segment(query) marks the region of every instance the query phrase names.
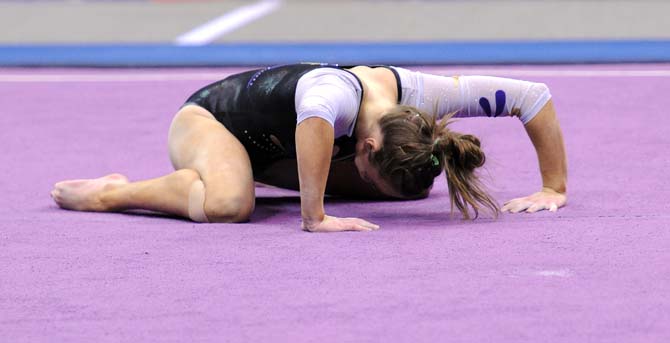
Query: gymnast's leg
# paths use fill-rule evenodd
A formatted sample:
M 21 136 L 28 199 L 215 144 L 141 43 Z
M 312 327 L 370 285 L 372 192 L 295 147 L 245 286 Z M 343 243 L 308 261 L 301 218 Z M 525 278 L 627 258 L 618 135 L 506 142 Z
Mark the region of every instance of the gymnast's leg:
M 199 107 L 190 105 L 183 108 L 176 115 L 171 126 L 168 140 L 171 159 L 176 171 L 165 176 L 154 179 L 130 183 L 123 175 L 115 174 L 96 179 L 58 182 L 51 195 L 59 206 L 68 209 L 86 211 L 121 211 L 133 209 L 144 209 L 182 216 L 198 222 L 240 222 L 248 220 L 254 208 L 254 185 L 250 161 L 246 151 L 236 138 L 207 111 Z

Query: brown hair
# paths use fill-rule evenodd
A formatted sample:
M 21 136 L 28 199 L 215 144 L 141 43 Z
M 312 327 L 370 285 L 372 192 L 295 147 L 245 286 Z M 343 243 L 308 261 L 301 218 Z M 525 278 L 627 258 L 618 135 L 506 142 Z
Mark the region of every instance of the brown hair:
M 451 203 L 451 212 L 456 207 L 466 219 L 471 219 L 469 207 L 474 210 L 474 218 L 478 217 L 480 210 L 487 207 L 496 218 L 500 211 L 499 206 L 487 193 L 474 172 L 475 168 L 481 167 L 485 161 L 485 153 L 481 150 L 479 139 L 472 135 L 466 135 L 450 131 L 447 127 L 453 114 L 438 122 L 434 116 L 429 116 L 410 106 L 398 106 L 381 118 L 379 123 L 383 137 L 382 148 L 370 155 L 370 162 L 377 167 L 382 177 L 388 180 L 394 188 L 406 197 L 416 197 L 426 193 L 433 184 L 435 177 L 445 170 Z

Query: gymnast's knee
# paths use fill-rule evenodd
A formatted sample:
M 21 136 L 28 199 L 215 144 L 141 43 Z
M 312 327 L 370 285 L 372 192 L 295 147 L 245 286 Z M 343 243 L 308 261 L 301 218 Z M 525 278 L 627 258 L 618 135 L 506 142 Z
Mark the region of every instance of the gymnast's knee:
M 190 186 L 188 197 L 188 217 L 195 222 L 208 223 L 235 223 L 248 221 L 254 209 L 255 203 L 253 193 L 247 196 L 244 194 L 233 195 L 229 194 L 219 194 L 214 192 L 208 191 L 204 183 L 196 172 L 192 171 L 195 176 Z
M 204 213 L 209 222 L 216 223 L 237 223 L 249 221 L 249 219 L 254 209 L 254 203 L 253 198 L 249 199 L 248 197 L 240 196 L 235 197 L 227 196 L 223 197 L 219 196 L 208 197 L 204 203 Z
M 203 181 L 198 177 L 191 184 L 189 191 L 188 198 L 188 217 L 192 220 L 196 222 L 206 223 L 210 221 L 207 216 L 204 208 L 206 197 L 206 192 Z

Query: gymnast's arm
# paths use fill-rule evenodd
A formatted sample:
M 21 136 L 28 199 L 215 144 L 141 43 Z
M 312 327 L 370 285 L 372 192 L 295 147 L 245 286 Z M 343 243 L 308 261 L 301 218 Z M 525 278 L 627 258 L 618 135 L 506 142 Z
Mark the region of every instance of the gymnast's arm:
M 316 117 L 311 117 L 299 123 L 296 129 L 296 148 L 300 189 L 302 224 L 304 230 L 310 231 L 316 228 L 325 219 L 324 202 L 324 197 L 331 156 L 333 147 L 334 133 L 333 127 L 323 119 Z
M 566 204 L 567 176 L 567 164 L 561 129 L 555 112 L 548 87 L 544 84 L 496 77 L 476 76 L 446 77 L 399 70 L 403 84 L 415 85 L 403 90 L 403 101 L 429 113 L 435 113 L 439 118 L 452 112 L 458 117 L 486 116 L 491 117 L 518 116 L 525 128 L 537 153 L 543 186 L 540 191 L 531 195 L 506 202 L 502 211 L 518 212 L 522 211 L 533 212 L 544 209 L 554 211 Z
M 317 117 L 310 117 L 300 122 L 296 129 L 296 148 L 300 189 L 302 224 L 303 230 L 314 232 L 361 231 L 371 231 L 379 228 L 378 226 L 358 218 L 339 218 L 326 215 L 324 209 L 324 196 L 333 148 L 334 136 L 334 130 L 332 125 L 324 119 Z
M 543 185 L 542 189 L 538 192 L 526 197 L 518 198 L 508 201 L 501 210 L 516 213 L 524 210 L 530 213 L 545 209 L 555 211 L 567 203 L 567 159 L 561 129 L 554 108 L 553 103 L 550 99 L 532 120 L 525 124 L 526 131 L 537 153 Z

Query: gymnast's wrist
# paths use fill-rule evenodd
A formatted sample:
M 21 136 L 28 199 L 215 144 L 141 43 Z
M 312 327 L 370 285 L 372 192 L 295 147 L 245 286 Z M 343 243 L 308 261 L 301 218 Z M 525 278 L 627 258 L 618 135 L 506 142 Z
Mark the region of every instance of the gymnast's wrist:
M 304 230 L 308 230 L 308 231 L 314 228 L 320 224 L 324 219 L 326 214 L 322 212 L 314 214 L 308 214 L 303 212 L 302 215 L 302 229 Z
M 565 185 L 564 184 L 559 186 L 553 186 L 555 185 L 549 186 L 545 185 L 543 186 L 541 191 L 547 193 L 555 193 L 564 195 L 567 193 L 567 189 Z
M 563 194 L 567 194 L 567 178 L 564 173 L 558 174 L 548 174 L 542 173 L 542 178 L 543 184 L 542 191 L 549 191 L 558 193 Z

